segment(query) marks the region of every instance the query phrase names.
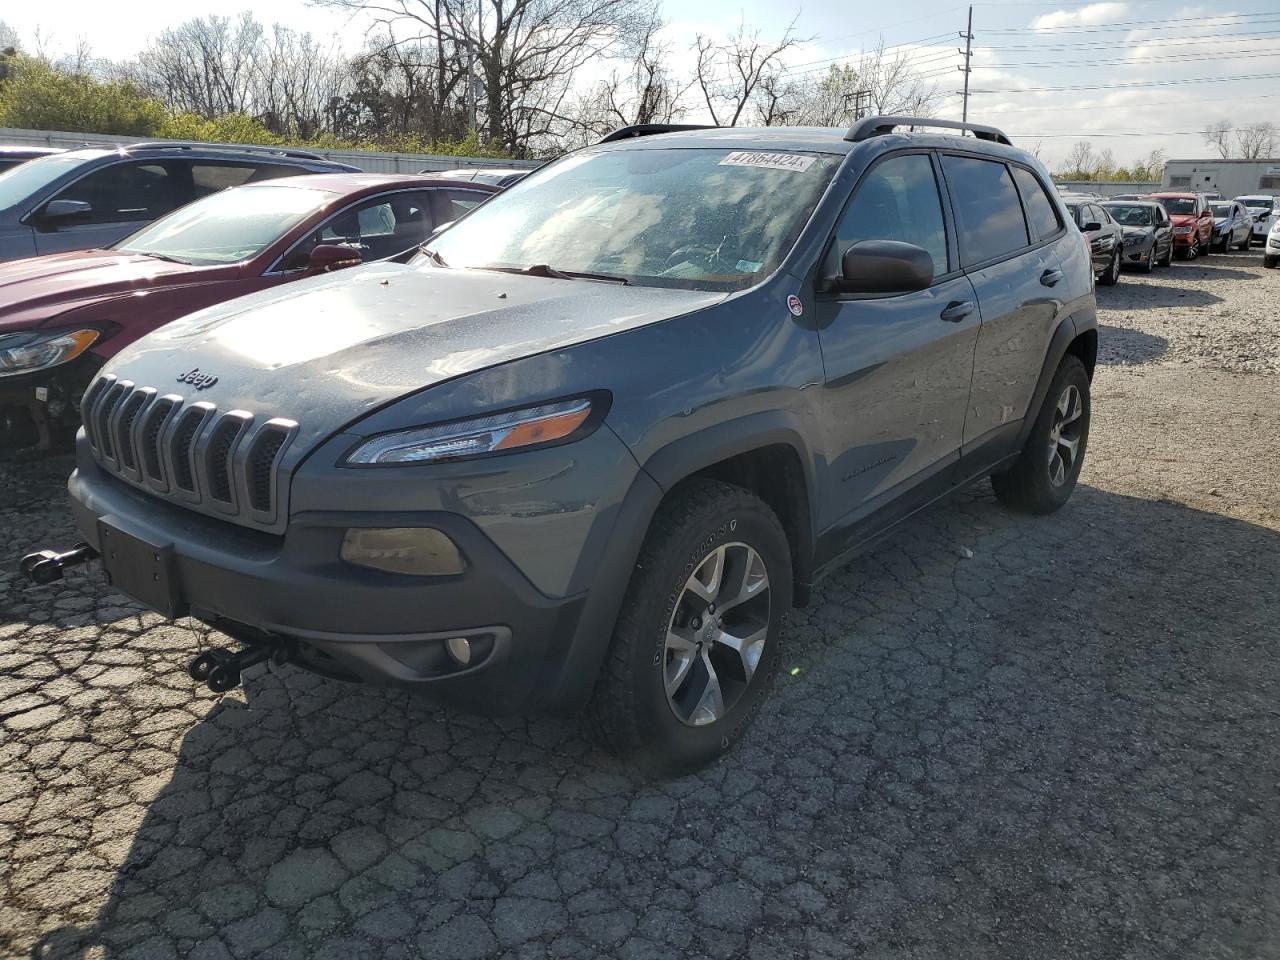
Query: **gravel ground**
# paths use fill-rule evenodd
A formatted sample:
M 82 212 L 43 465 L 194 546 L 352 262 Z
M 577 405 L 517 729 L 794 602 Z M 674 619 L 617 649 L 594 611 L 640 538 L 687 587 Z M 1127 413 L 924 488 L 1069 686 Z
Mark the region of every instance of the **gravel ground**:
M 1029 519 L 1002 512 L 984 484 L 966 491 L 828 580 L 790 631 L 787 674 L 741 748 L 713 769 L 678 781 L 648 782 L 594 747 L 574 721 L 484 720 L 449 714 L 396 692 L 352 688 L 286 668 L 253 668 L 244 689 L 219 697 L 193 687 L 182 668 L 211 632 L 189 621 L 167 625 L 79 571 L 62 589 L 36 588 L 0 572 L 0 945 L 9 957 L 618 957 L 1187 958 L 1280 956 L 1280 648 L 1280 489 L 1276 478 L 1280 271 L 1263 271 L 1254 257 L 1215 257 L 1101 291 L 1104 337 L 1089 458 L 1081 489 L 1060 515 Z M 71 538 L 63 503 L 64 459 L 0 472 L 0 527 L 12 551 Z

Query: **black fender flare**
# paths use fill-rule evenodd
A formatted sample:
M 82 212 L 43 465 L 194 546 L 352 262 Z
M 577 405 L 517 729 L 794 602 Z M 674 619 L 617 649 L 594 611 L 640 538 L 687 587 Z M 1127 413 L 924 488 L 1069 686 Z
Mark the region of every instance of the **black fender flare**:
M 816 488 L 812 459 L 795 416 L 775 409 L 719 423 L 674 440 L 645 459 L 618 509 L 605 548 L 595 560 L 596 571 L 572 636 L 555 645 L 544 668 L 540 699 L 561 713 L 579 708 L 589 698 L 612 637 L 616 621 L 648 530 L 666 494 L 683 480 L 726 459 L 767 447 L 786 445 L 793 450 L 801 466 L 809 515 L 797 523 L 796 568 L 792 573 L 802 593 L 811 581 L 815 533 Z
M 1017 449 L 1021 449 L 1027 440 L 1055 374 L 1071 343 L 1082 334 L 1090 330 L 1097 331 L 1096 313 L 1084 308 L 1063 318 L 1051 337 L 1044 362 L 1018 436 Z

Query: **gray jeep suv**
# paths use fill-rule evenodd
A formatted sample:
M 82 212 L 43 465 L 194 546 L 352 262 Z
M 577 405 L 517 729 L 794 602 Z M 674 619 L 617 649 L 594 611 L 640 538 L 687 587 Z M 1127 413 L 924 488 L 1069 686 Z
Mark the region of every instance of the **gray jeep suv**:
M 807 601 L 813 582 L 872 540 L 955 488 L 989 474 L 1001 502 L 1028 512 L 1056 511 L 1072 493 L 1086 448 L 1097 331 L 1089 250 L 1039 164 L 990 127 L 880 116 L 848 129 L 626 129 L 549 165 L 460 218 L 407 263 L 373 264 L 196 312 L 120 352 L 87 391 L 70 503 L 86 542 L 65 553 L 32 553 L 22 568 L 40 583 L 59 578 L 64 567 L 97 556 L 116 587 L 169 616 L 193 615 L 238 640 L 241 651 L 208 650 L 188 668 L 217 691 L 235 685 L 244 666 L 273 657 L 337 678 L 411 687 L 462 708 L 488 712 L 589 710 L 608 739 L 657 771 L 690 770 L 728 749 L 746 730 L 778 669 L 789 609 Z M 964 129 L 975 136 L 894 132 L 906 125 Z

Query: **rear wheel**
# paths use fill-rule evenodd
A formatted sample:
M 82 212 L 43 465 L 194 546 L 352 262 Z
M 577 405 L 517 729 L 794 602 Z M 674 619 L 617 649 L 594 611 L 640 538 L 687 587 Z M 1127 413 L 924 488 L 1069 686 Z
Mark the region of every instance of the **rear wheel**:
M 652 773 L 677 774 L 697 769 L 725 753 L 746 731 L 765 699 L 778 667 L 782 634 L 792 601 L 791 553 L 784 531 L 770 508 L 747 490 L 717 481 L 694 480 L 674 492 L 655 519 L 641 551 L 589 709 L 601 736 L 615 749 L 630 756 Z
M 1089 377 L 1083 363 L 1075 354 L 1067 354 L 1060 364 L 1019 458 L 1009 470 L 992 476 L 992 484 L 997 497 L 1004 505 L 1020 511 L 1043 514 L 1055 511 L 1065 504 L 1074 489 L 1082 466 L 1087 444 L 1091 410 Z

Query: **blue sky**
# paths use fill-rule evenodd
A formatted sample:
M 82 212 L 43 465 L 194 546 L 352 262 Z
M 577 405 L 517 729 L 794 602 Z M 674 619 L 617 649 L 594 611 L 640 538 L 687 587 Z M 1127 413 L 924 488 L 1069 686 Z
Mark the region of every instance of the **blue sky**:
M 1125 163 L 1159 146 L 1179 157 L 1210 155 L 1197 130 L 1222 117 L 1240 124 L 1280 118 L 1280 9 L 1275 0 L 1250 0 L 1220 5 L 1172 4 L 1164 0 L 1117 0 L 1113 2 L 993 2 L 974 4 L 975 68 L 969 117 L 1001 126 L 1052 164 L 1062 157 L 1076 139 L 1087 139 Z M 967 7 L 944 0 L 906 0 L 885 4 L 810 0 L 797 10 L 797 34 L 814 39 L 791 52 L 789 66 L 798 73 L 856 57 L 860 50 L 880 42 L 907 53 L 947 92 L 958 90 L 963 79 L 956 69 Z M 238 4 L 208 0 L 127 0 L 108 5 L 95 0 L 48 0 L 41 4 L 7 4 L 1 17 L 28 39 L 39 28 L 51 53 L 72 47 L 83 36 L 97 55 L 124 59 L 138 50 L 153 33 L 197 14 L 236 12 Z M 697 33 L 724 35 L 743 21 L 769 39 L 783 32 L 793 10 L 772 0 L 701 0 L 696 4 L 662 0 L 669 42 L 683 63 Z M 309 30 L 351 51 L 360 47 L 364 25 L 348 16 L 307 6 L 304 0 L 260 0 L 252 7 L 259 19 Z M 959 97 L 951 97 L 939 111 L 940 116 L 959 116 Z

